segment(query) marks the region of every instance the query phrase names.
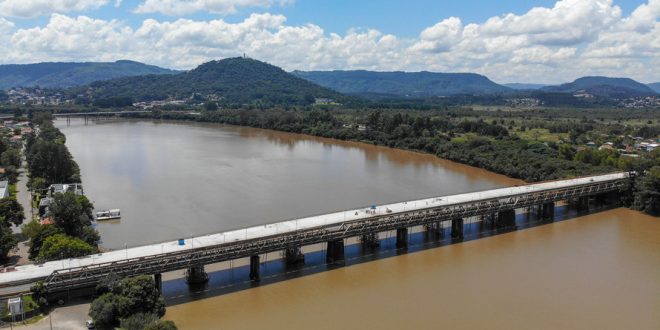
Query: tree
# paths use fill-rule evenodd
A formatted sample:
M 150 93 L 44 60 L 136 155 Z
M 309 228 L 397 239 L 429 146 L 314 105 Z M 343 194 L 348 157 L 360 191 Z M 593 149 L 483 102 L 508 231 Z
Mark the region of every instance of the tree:
M 0 153 L 0 161 L 4 166 L 12 165 L 16 167 L 20 167 L 22 160 L 20 153 L 20 151 L 14 148 L 10 148 L 2 153 L 1 155 Z
M 575 155 L 575 151 L 571 145 L 566 143 L 559 145 L 559 152 L 562 157 L 567 160 L 571 160 L 573 159 Z
M 7 255 L 12 249 L 16 247 L 17 241 L 11 229 L 3 224 L 0 224 L 0 259 L 6 259 Z
M 150 324 L 145 327 L 144 326 L 144 330 L 177 330 L 177 328 L 174 322 L 170 320 L 159 320 L 155 322 Z
M 38 192 L 42 191 L 48 188 L 48 185 L 45 179 L 40 177 L 31 177 L 28 183 L 28 187 L 32 190 Z
M 153 315 L 157 318 L 165 314 L 165 307 L 163 299 L 159 291 L 156 289 L 154 279 L 150 276 L 144 275 L 123 279 L 116 285 L 110 285 L 112 292 L 105 293 L 91 303 L 89 314 L 97 323 L 107 325 L 114 325 L 118 324 L 120 320 L 125 320 L 132 325 L 137 321 L 131 318 L 132 315 L 140 314 L 143 315 Z
M 49 215 L 53 218 L 55 225 L 62 229 L 65 234 L 75 237 L 83 238 L 85 233 L 85 227 L 90 226 L 92 218 L 92 205 L 84 196 L 80 196 L 70 192 L 64 193 L 57 193 L 53 196 L 53 200 L 49 206 Z
M 54 235 L 58 234 L 62 234 L 62 232 L 59 228 L 54 225 L 42 225 L 35 220 L 34 220 L 27 224 L 23 228 L 23 232 L 27 234 L 30 238 L 29 258 L 32 260 L 36 260 L 40 253 L 42 247 L 46 239 Z
M 159 317 L 157 315 L 151 314 L 140 313 L 136 313 L 120 320 L 120 328 L 128 330 L 142 330 L 146 328 L 146 326 L 159 321 Z
M 116 323 L 117 319 L 117 312 L 115 306 L 115 297 L 113 293 L 105 293 L 98 298 L 93 301 L 90 307 L 88 315 L 93 319 L 96 324 L 101 325 L 111 325 Z
M 28 166 L 31 175 L 35 177 L 43 177 L 47 182 L 54 183 L 70 182 L 77 172 L 77 167 L 65 145 L 61 143 L 48 141 L 39 137 L 29 149 L 27 154 Z
M 23 207 L 13 198 L 8 197 L 0 199 L 0 217 L 4 218 L 5 222 L 11 223 L 17 226 L 23 223 L 24 217 Z
M 649 170 L 640 178 L 638 180 L 634 203 L 636 209 L 637 209 L 656 216 L 660 215 L 660 166 L 654 166 Z
M 214 111 L 218 110 L 218 106 L 216 102 L 206 102 L 204 105 L 204 109 L 207 111 Z
M 64 258 L 73 258 L 93 254 L 99 250 L 95 247 L 90 245 L 80 239 L 61 234 L 56 234 L 46 238 L 39 252 L 37 259 L 45 261 L 56 260 Z

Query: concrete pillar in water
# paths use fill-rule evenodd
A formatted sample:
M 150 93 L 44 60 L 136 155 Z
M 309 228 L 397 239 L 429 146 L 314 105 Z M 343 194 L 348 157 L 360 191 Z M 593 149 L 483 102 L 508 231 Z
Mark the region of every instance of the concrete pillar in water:
M 550 202 L 548 203 L 544 203 L 542 207 L 542 219 L 547 220 L 553 220 L 554 218 L 554 208 L 555 204 L 554 202 Z
M 407 248 L 408 246 L 408 229 L 406 228 L 398 228 L 396 231 L 396 248 Z
M 208 281 L 208 275 L 205 271 L 204 269 L 204 265 L 196 265 L 188 268 L 186 274 L 186 279 L 187 283 L 191 284 L 195 284 L 204 283 Z
M 497 217 L 496 224 L 497 222 L 497 228 L 502 228 L 515 229 L 515 216 L 516 218 L 515 210 L 506 210 L 498 212 Z
M 300 263 L 304 263 L 305 259 L 305 257 L 303 253 L 302 252 L 300 247 L 290 247 L 285 250 L 285 262 L 290 265 L 292 265 Z
M 578 197 L 578 204 L 577 206 L 578 210 L 583 211 L 589 211 L 589 196 Z
M 379 247 L 380 243 L 378 235 L 378 233 L 369 233 L 361 236 L 361 241 L 364 247 L 370 248 L 374 248 Z
M 255 281 L 259 281 L 260 279 L 260 256 L 258 255 L 254 255 L 250 256 L 250 271 L 249 276 L 250 280 Z
M 162 288 L 162 274 L 160 273 L 156 273 L 155 275 L 154 273 L 155 287 L 161 294 L 163 293 Z
M 339 263 L 344 261 L 344 239 L 338 239 L 337 240 L 327 241 L 326 260 L 327 263 Z
M 464 225 L 463 227 L 464 222 L 462 218 L 457 219 L 451 220 L 452 221 L 451 232 L 451 237 L 454 239 L 464 239 L 463 230 Z

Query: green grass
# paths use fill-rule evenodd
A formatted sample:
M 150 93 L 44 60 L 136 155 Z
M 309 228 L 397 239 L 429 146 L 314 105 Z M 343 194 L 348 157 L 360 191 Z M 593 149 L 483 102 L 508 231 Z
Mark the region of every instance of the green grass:
M 522 139 L 527 140 L 546 142 L 558 142 L 561 140 L 565 141 L 569 139 L 569 133 L 550 133 L 548 129 L 536 128 L 532 128 L 534 129 L 529 129 L 523 132 L 518 131 L 514 129 L 511 133 L 516 135 Z

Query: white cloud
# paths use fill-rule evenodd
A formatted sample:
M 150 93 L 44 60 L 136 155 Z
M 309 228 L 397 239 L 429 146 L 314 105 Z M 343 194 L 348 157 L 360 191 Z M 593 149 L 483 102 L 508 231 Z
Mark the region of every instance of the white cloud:
M 202 11 L 217 14 L 228 14 L 235 13 L 240 7 L 270 7 L 274 5 L 286 5 L 292 3 L 294 0 L 146 0 L 135 9 L 135 13 L 160 13 L 172 16 L 179 16 Z
M 97 9 L 107 4 L 111 0 L 0 0 L 0 16 L 4 16 L 26 18 L 31 18 L 49 15 L 53 13 L 79 12 L 88 10 Z
M 5 37 L 0 37 L 0 63 L 22 63 L 44 61 L 108 61 L 130 59 L 172 68 L 188 69 L 207 61 L 244 54 L 292 70 L 364 69 L 385 71 L 398 70 L 419 70 L 482 73 L 499 82 L 519 81 L 556 83 L 571 80 L 584 75 L 628 76 L 645 82 L 660 81 L 660 0 L 650 0 L 625 18 L 611 0 L 562 0 L 550 8 L 535 8 L 522 15 L 508 15 L 492 18 L 480 24 L 464 24 L 457 16 L 444 19 L 420 32 L 417 38 L 402 38 L 372 29 L 353 29 L 341 35 L 329 32 L 314 24 L 289 25 L 283 15 L 253 14 L 240 22 L 229 23 L 222 19 L 201 21 L 188 19 L 164 21 L 148 18 L 135 28 L 120 20 L 108 20 L 53 14 L 46 25 L 18 30 L 11 22 L 0 18 L 0 31 Z

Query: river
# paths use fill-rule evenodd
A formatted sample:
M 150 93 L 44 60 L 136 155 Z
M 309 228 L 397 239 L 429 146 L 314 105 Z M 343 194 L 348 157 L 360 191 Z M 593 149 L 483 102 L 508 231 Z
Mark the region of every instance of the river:
M 66 136 L 68 147 L 80 167 L 85 192 L 97 209 L 121 208 L 122 220 L 100 222 L 98 228 L 105 248 L 114 249 L 194 236 L 306 216 L 378 204 L 472 191 L 517 184 L 521 181 L 422 154 L 374 146 L 257 129 L 213 124 L 139 121 L 100 121 L 86 125 L 84 121 L 74 119 L 69 126 L 64 119 L 55 122 Z
M 169 308 L 165 317 L 174 320 L 181 329 L 232 329 L 281 328 L 300 329 L 409 328 L 530 329 L 660 329 L 660 222 L 655 218 L 621 208 L 500 235 L 381 259 L 191 301 L 180 302 L 169 296 L 177 288 L 173 279 L 165 293 Z M 56 123 L 67 136 L 67 144 L 80 166 L 86 193 L 98 208 L 122 208 L 122 220 L 98 225 L 106 248 L 137 245 L 360 206 L 492 188 L 521 183 L 509 178 L 426 155 L 398 150 L 271 131 L 209 124 L 141 121 L 102 121 L 88 125 L 74 119 L 69 127 L 63 120 Z

